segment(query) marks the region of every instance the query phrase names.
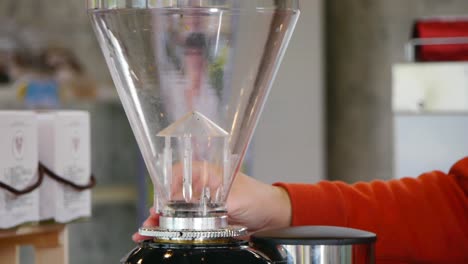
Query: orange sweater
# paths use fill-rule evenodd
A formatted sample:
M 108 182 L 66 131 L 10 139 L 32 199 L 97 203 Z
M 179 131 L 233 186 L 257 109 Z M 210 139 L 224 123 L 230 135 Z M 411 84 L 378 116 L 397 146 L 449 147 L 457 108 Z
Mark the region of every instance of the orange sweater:
M 468 156 L 454 165 L 448 174 L 437 171 L 424 174 L 416 178 L 406 178 L 398 180 L 382 181 L 377 180 L 369 183 L 358 183 L 351 185 L 340 182 L 322 182 L 313 185 L 280 183 L 276 184 L 286 189 L 290 196 L 292 204 L 292 225 L 328 225 L 350 227 L 370 231 L 377 234 L 376 255 L 377 264 L 436 263 L 468 263 Z

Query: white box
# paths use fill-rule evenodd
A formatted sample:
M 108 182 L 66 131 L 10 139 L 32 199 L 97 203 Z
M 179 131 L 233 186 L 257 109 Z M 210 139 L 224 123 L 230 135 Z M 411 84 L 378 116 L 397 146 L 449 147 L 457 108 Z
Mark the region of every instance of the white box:
M 21 190 L 31 186 L 38 181 L 37 173 L 38 163 L 37 138 L 37 122 L 35 113 L 27 111 L 0 111 L 0 181 L 18 190 Z M 27 194 L 17 196 L 3 189 L 0 189 L 0 228 L 11 228 L 27 222 L 34 222 L 39 220 L 39 198 L 37 189 Z
M 90 182 L 91 168 L 90 129 L 90 118 L 88 112 L 80 111 L 57 111 L 59 112 L 43 113 L 38 115 L 39 127 L 39 160 L 48 168 L 61 177 L 78 185 L 85 185 Z M 79 218 L 91 216 L 91 190 L 78 191 L 46 176 L 44 182 L 40 189 L 40 216 L 41 220 L 53 219 L 57 222 L 63 223 L 71 221 Z
M 393 111 L 396 113 L 421 113 L 426 112 L 437 113 L 468 113 L 468 63 L 464 62 L 454 62 L 444 63 L 438 62 L 436 63 L 406 63 L 393 65 L 392 72 L 392 97 Z

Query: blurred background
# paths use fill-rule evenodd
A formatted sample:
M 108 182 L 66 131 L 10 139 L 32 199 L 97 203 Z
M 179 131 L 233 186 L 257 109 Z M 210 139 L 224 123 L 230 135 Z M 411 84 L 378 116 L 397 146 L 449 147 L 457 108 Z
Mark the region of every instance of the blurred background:
M 463 57 L 433 57 L 419 46 L 427 31 L 418 31 L 418 24 L 432 19 L 460 23 L 467 20 L 468 4 L 467 0 L 303 0 L 301 4 L 301 16 L 262 116 L 247 158 L 247 173 L 269 183 L 280 181 L 313 183 L 323 179 L 351 182 L 414 176 L 433 169 L 448 170 L 451 164 L 468 153 L 468 68 Z M 93 216 L 91 220 L 70 225 L 70 263 L 116 263 L 133 245 L 131 237 L 146 216 L 150 186 L 147 173 L 86 14 L 85 0 L 0 0 L 0 109 L 81 109 L 90 111 L 92 119 L 92 166 L 99 183 L 93 192 Z M 461 55 L 467 48 L 458 42 L 468 36 L 466 26 L 451 35 L 428 35 L 443 42 L 435 45 L 447 47 L 444 38 L 454 41 Z M 32 263 L 32 249 L 23 248 L 22 263 Z

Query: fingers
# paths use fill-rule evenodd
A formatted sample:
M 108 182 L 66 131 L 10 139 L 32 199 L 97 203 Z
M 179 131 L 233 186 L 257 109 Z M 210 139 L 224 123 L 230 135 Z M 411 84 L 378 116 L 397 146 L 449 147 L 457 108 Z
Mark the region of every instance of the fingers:
M 150 216 L 146 219 L 142 225 L 142 227 L 154 227 L 159 226 L 159 216 L 155 211 L 153 206 L 150 210 Z M 135 242 L 141 242 L 145 240 L 151 239 L 151 237 L 142 236 L 138 232 L 133 234 L 132 239 Z
M 218 189 L 222 187 L 223 183 L 223 169 L 203 161 L 193 161 L 192 168 L 192 183 L 191 185 L 193 193 L 193 197 L 200 199 L 203 192 L 207 186 L 212 195 L 216 194 Z M 183 193 L 183 165 L 180 163 L 176 163 L 172 168 L 172 175 L 171 200 L 184 200 Z
M 150 212 L 150 216 L 146 219 L 142 226 L 145 227 L 150 227 L 159 226 L 159 213 L 158 215 L 154 208 L 155 207 L 151 207 L 149 211 Z
M 148 237 L 142 236 L 137 232 L 138 233 L 134 233 L 132 237 L 132 240 L 137 243 L 147 240 L 151 239 L 151 237 Z
M 151 207 L 149 211 L 150 213 L 150 217 L 159 218 L 159 216 L 156 212 L 154 207 Z
M 151 216 L 141 225 L 144 227 L 154 227 L 159 225 L 159 218 L 151 217 Z

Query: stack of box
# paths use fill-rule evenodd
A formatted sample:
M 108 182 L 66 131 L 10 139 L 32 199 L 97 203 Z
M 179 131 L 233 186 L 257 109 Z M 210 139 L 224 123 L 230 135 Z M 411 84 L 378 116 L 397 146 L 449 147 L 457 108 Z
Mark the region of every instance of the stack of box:
M 80 218 L 91 216 L 91 190 L 78 190 L 63 182 L 68 182 L 82 186 L 89 184 L 91 174 L 90 125 L 89 113 L 81 111 L 62 111 L 37 114 L 33 112 L 22 111 L 12 112 L 0 112 L 0 146 L 6 146 L 0 149 L 0 182 L 17 189 L 23 189 L 33 185 L 39 179 L 38 172 L 38 166 L 39 162 L 61 179 L 60 181 L 45 173 L 39 188 L 27 194 L 21 195 L 16 195 L 6 190 L 0 189 L 0 229 L 14 227 L 27 222 L 35 222 L 45 220 L 53 220 L 57 222 L 64 223 Z
M 33 185 L 38 179 L 37 169 L 38 165 L 37 122 L 35 113 L 23 111 L 0 111 L 0 151 L 0 181 L 5 184 L 17 190 L 21 190 Z M 0 189 L 0 228 L 4 229 L 13 227 L 26 222 L 39 221 L 39 193 L 37 189 L 29 193 L 22 195 L 16 195 L 6 190 Z
M 88 113 L 79 111 L 62 111 L 50 113 L 40 114 L 38 119 L 39 135 L 39 159 L 45 166 L 58 175 L 65 179 L 78 185 L 86 185 L 90 180 L 91 171 L 90 164 L 90 122 Z M 40 220 L 53 219 L 58 222 L 66 222 L 83 217 L 89 217 L 91 214 L 91 190 L 79 191 L 56 181 L 46 176 L 40 190 Z

